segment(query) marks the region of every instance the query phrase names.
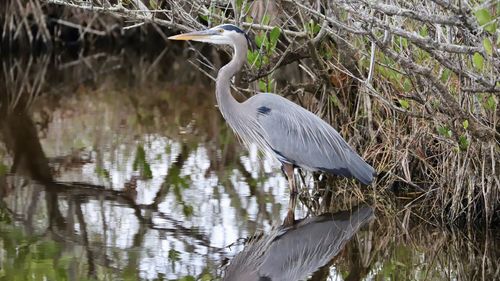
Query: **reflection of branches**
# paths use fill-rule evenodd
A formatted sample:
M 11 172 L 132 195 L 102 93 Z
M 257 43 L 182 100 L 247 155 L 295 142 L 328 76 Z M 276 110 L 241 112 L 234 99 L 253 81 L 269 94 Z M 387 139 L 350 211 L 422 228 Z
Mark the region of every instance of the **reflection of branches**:
M 159 212 L 158 205 L 154 203 L 145 205 L 137 204 L 132 200 L 127 192 L 118 190 L 111 190 L 101 186 L 92 185 L 81 183 L 65 184 L 67 183 L 59 183 L 46 186 L 51 190 L 67 195 L 70 198 L 81 200 L 84 198 L 102 198 L 107 201 L 120 203 L 120 205 L 127 206 L 134 210 L 135 215 L 139 221 L 141 226 L 146 226 L 152 229 L 176 234 L 177 229 L 181 231 L 179 232 L 202 242 L 202 245 L 209 246 L 210 242 L 209 238 L 204 235 L 200 232 L 194 231 L 195 229 L 184 228 L 179 222 L 171 218 L 165 214 Z M 143 210 L 147 213 L 152 211 L 157 212 L 160 217 L 173 223 L 176 228 L 171 229 L 158 227 L 154 224 L 151 216 L 143 215 Z M 160 195 L 163 194 L 159 192 Z
M 30 56 L 27 62 L 16 59 L 10 59 L 2 60 L 2 72 L 4 84 L 0 84 L 1 90 L 5 94 L 0 97 L 0 110 L 6 111 L 23 110 L 30 106 L 34 102 L 35 98 L 39 95 L 44 84 L 46 74 L 50 59 L 49 54 L 36 59 Z
M 202 243 L 200 244 L 208 248 L 211 247 L 210 243 L 210 239 L 195 227 L 188 228 L 183 226 L 181 222 L 172 218 L 159 210 L 159 204 L 164 201 L 170 189 L 170 185 L 175 184 L 179 181 L 179 173 L 184 165 L 185 161 L 188 159 L 190 152 L 188 145 L 184 144 L 180 147 L 180 152 L 176 159 L 169 169 L 163 183 L 154 198 L 151 204 L 140 207 L 147 209 L 147 210 L 156 212 L 158 216 L 164 220 L 169 221 L 175 228 L 172 229 L 160 227 L 154 225 L 151 217 L 148 218 L 146 222 L 151 228 L 160 231 L 164 231 L 171 232 L 175 237 L 179 238 L 183 237 L 178 235 L 181 234 L 185 236 L 194 238 Z
M 181 222 L 171 218 L 165 214 L 159 212 L 158 216 L 172 223 L 173 228 L 164 228 L 156 226 L 153 222 L 150 214 L 156 207 L 149 205 L 139 205 L 134 203 L 126 192 L 106 189 L 101 186 L 90 185 L 78 183 L 71 184 L 67 183 L 48 183 L 41 185 L 32 182 L 30 185 L 23 187 L 28 188 L 31 186 L 34 190 L 34 194 L 40 193 L 40 188 L 45 188 L 45 198 L 48 214 L 48 231 L 43 236 L 49 235 L 54 240 L 66 243 L 72 241 L 82 245 L 86 249 L 89 275 L 94 277 L 96 273 L 96 263 L 103 264 L 108 268 L 113 269 L 113 263 L 102 248 L 107 246 L 89 240 L 88 229 L 86 219 L 82 211 L 82 204 L 92 197 L 97 200 L 101 198 L 109 202 L 115 202 L 115 205 L 131 208 L 140 223 L 138 229 L 133 238 L 132 249 L 136 249 L 144 245 L 144 239 L 148 229 L 157 231 L 161 234 L 166 234 L 173 235 L 181 240 L 184 237 L 191 237 L 207 248 L 213 248 L 218 252 L 223 250 L 221 249 L 210 247 L 210 240 L 205 235 L 193 228 L 184 227 Z M 24 219 L 8 208 L 2 199 L 0 207 L 5 211 L 11 214 L 13 219 L 23 221 L 23 225 L 29 228 L 29 219 Z M 59 196 L 63 196 L 68 203 L 68 214 L 66 220 L 63 216 L 59 208 Z M 79 231 L 75 233 L 75 223 L 78 223 Z M 137 266 L 135 261 L 129 260 L 134 268 Z M 73 221 L 73 215 L 75 215 L 77 220 Z M 115 268 L 116 273 L 122 270 Z M 31 199 L 37 201 L 35 196 Z M 32 202 L 29 205 L 37 205 Z M 103 228 L 108 227 L 104 223 Z
M 168 171 L 163 183 L 154 198 L 152 204 L 149 205 L 150 208 L 155 211 L 158 211 L 158 206 L 165 198 L 169 192 L 169 188 L 172 183 L 178 181 L 178 179 L 174 177 L 179 177 L 179 173 L 188 157 L 190 152 L 188 147 L 185 143 L 181 146 L 179 154 L 176 159 L 172 164 Z
M 210 244 L 210 239 L 200 231 L 198 227 L 187 227 L 183 226 L 181 221 L 176 220 L 170 217 L 164 213 L 160 212 L 156 215 L 164 220 L 169 221 L 175 228 L 167 228 L 155 226 L 151 223 L 151 228 L 155 230 L 161 231 L 170 232 L 174 235 L 174 237 L 180 238 L 179 234 L 189 237 L 194 238 L 202 243 L 199 244 L 208 248 L 214 248 Z
M 272 221 L 273 217 L 271 213 L 266 208 L 267 203 L 271 203 L 273 207 L 276 204 L 275 199 L 273 196 L 266 198 L 266 194 L 258 184 L 258 180 L 254 180 L 251 174 L 246 169 L 240 160 L 236 162 L 237 167 L 238 171 L 242 173 L 250 189 L 251 196 L 255 196 L 258 207 L 258 215 L 263 217 L 265 220 Z M 241 203 L 238 203 L 238 206 L 241 206 Z M 240 198 L 237 195 L 236 198 Z M 247 214 L 242 214 L 245 215 Z

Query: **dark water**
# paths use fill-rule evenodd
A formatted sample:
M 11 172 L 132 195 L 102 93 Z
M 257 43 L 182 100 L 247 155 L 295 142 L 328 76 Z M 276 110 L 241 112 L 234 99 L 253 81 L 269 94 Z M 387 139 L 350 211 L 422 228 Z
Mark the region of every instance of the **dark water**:
M 241 280 L 498 280 L 500 259 L 498 238 L 488 232 L 443 229 L 421 223 L 409 223 L 407 215 L 394 207 L 394 216 L 379 215 L 380 203 L 373 203 L 318 217 L 310 216 L 290 230 L 279 226 L 286 213 L 288 194 L 286 182 L 275 161 L 260 158 L 255 148 L 247 151 L 241 147 L 222 119 L 216 107 L 211 83 L 182 58 L 177 58 L 168 50 L 163 53 L 145 57 L 121 53 L 91 55 L 73 59 L 54 57 L 4 59 L 0 132 L 0 280 L 212 280 L 216 279 Z M 308 216 L 308 209 L 300 205 L 295 215 L 300 218 Z

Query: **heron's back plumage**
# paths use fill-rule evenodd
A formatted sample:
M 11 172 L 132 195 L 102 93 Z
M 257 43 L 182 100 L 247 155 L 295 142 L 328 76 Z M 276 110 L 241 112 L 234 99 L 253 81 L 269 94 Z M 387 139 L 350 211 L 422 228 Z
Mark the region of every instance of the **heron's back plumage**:
M 269 147 L 260 147 L 264 150 L 272 151 L 281 162 L 286 162 L 311 171 L 321 171 L 342 176 L 355 178 L 364 184 L 369 184 L 373 181 L 375 170 L 362 159 L 347 143 L 334 128 L 316 115 L 296 104 L 278 95 L 267 93 L 263 93 L 254 96 L 242 104 L 241 110 L 244 110 L 246 115 L 252 116 L 261 131 L 259 135 L 265 138 L 265 145 Z

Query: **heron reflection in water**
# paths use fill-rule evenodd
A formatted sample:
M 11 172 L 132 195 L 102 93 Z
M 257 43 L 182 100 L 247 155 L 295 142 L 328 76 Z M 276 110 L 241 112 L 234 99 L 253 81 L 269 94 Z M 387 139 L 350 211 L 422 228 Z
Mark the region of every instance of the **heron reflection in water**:
M 305 280 L 310 275 L 329 262 L 341 251 L 344 246 L 358 231 L 364 225 L 374 217 L 373 208 L 366 206 L 362 206 L 354 210 L 341 212 L 334 214 L 325 214 L 320 216 L 303 219 L 292 226 L 281 226 L 250 241 L 241 252 L 232 259 L 226 269 L 223 280 L 254 281 L 284 281 Z
M 311 171 L 319 171 L 351 178 L 355 178 L 365 185 L 372 183 L 376 171 L 360 157 L 348 144 L 333 127 L 314 114 L 300 106 L 278 95 L 269 93 L 260 93 L 241 103 L 237 102 L 230 92 L 231 78 L 240 70 L 247 59 L 248 44 L 251 40 L 242 30 L 232 24 L 224 24 L 205 30 L 168 37 L 173 40 L 190 40 L 215 44 L 232 46 L 234 52 L 232 60 L 219 70 L 216 81 L 216 97 L 219 108 L 223 116 L 234 132 L 238 135 L 245 145 L 255 144 L 264 152 L 276 158 L 281 162 L 283 171 L 288 178 L 290 190 L 290 200 L 288 212 L 285 220 L 285 224 L 293 224 L 297 190 L 294 178 L 294 167 Z

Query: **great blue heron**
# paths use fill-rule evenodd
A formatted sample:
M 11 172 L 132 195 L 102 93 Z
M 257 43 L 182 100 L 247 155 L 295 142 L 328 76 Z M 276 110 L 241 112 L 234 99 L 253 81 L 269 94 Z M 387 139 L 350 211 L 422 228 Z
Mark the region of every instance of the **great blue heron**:
M 241 103 L 235 100 L 230 91 L 231 78 L 241 69 L 247 58 L 249 38 L 240 28 L 230 24 L 223 24 L 206 30 L 187 33 L 168 37 L 173 40 L 190 40 L 215 44 L 232 46 L 234 53 L 232 60 L 220 69 L 216 81 L 216 97 L 219 108 L 223 116 L 233 130 L 247 146 L 252 143 L 257 145 L 261 150 L 275 157 L 281 162 L 283 171 L 288 178 L 290 189 L 290 203 L 286 221 L 293 223 L 294 217 L 296 187 L 294 179 L 294 168 L 298 167 L 310 171 L 320 171 L 346 177 L 352 177 L 367 185 L 373 181 L 375 170 L 360 157 L 348 144 L 333 127 L 311 112 L 279 95 L 268 93 L 260 93 Z

